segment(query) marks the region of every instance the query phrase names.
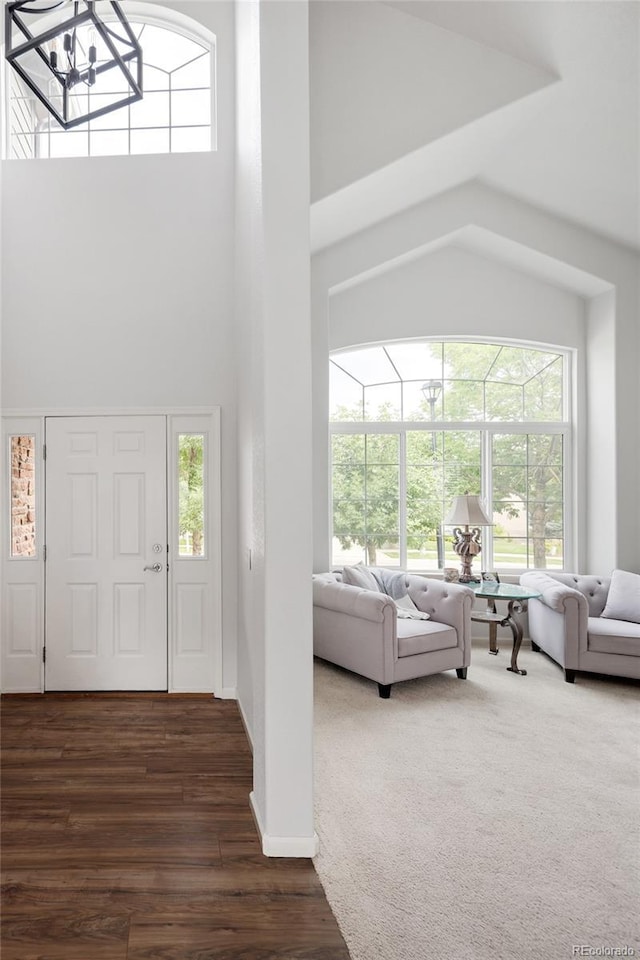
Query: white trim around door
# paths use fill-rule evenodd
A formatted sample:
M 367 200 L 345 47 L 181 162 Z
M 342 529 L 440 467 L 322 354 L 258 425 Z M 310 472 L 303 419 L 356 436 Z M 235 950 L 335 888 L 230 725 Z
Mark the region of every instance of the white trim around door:
M 166 418 L 167 452 L 168 586 L 168 625 L 167 642 L 168 692 L 212 692 L 215 696 L 228 697 L 232 692 L 222 687 L 222 646 L 220 408 L 184 408 L 171 411 L 152 409 L 87 411 L 77 410 L 31 412 L 30 416 L 4 416 L 3 421 L 2 463 L 3 491 L 0 524 L 2 579 L 2 610 L 0 639 L 1 661 L 0 688 L 4 692 L 42 692 L 45 688 L 43 661 L 46 631 L 45 616 L 45 471 L 44 448 L 46 419 L 50 417 L 161 416 Z M 193 557 L 185 547 L 185 538 L 179 537 L 180 483 L 177 460 L 179 437 L 185 435 L 200 438 L 203 451 L 203 477 L 204 549 Z M 32 438 L 34 458 L 29 516 L 33 519 L 35 535 L 27 552 L 17 553 L 12 518 L 17 490 L 26 486 L 12 482 L 12 454 L 15 461 L 16 437 Z

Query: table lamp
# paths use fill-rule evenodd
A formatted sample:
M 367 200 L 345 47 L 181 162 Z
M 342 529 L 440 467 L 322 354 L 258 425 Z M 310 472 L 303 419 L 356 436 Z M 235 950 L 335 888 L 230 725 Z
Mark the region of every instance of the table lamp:
M 467 494 L 455 497 L 449 515 L 445 518 L 445 523 L 455 525 L 453 532 L 454 537 L 453 546 L 461 561 L 461 573 L 459 579 L 461 583 L 479 582 L 479 578 L 472 575 L 471 566 L 474 556 L 481 552 L 480 535 L 480 527 L 492 525 L 492 521 L 488 517 L 480 501 L 479 496 Z

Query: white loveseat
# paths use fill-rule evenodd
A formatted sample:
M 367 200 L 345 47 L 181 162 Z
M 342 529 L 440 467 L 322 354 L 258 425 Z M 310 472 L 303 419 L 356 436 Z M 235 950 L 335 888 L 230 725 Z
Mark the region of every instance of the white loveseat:
M 389 595 L 342 582 L 341 573 L 316 574 L 313 578 L 313 597 L 314 651 L 315 655 L 377 682 L 380 696 L 388 699 L 392 683 L 454 669 L 460 679 L 465 679 L 471 655 L 471 610 L 474 599 L 473 591 L 466 587 L 416 575 L 387 571 L 403 578 L 407 593 L 419 611 L 429 614 L 429 620 L 399 619 L 396 603 Z
M 528 604 L 529 635 L 534 650 L 541 649 L 563 667 L 566 681 L 572 683 L 578 671 L 582 671 L 640 679 L 640 623 L 627 619 L 615 619 L 610 612 L 609 596 L 612 578 L 564 573 L 531 571 L 520 576 L 522 585 L 540 592 L 540 598 L 530 600 Z M 620 581 L 630 583 L 632 591 L 639 580 L 636 575 L 614 570 Z M 628 616 L 636 615 L 625 611 L 622 598 L 623 613 Z

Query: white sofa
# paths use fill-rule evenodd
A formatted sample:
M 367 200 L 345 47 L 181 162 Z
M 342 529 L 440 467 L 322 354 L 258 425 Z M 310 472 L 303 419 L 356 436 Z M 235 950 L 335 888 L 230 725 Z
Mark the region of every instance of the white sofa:
M 466 587 L 412 574 L 404 574 L 406 590 L 416 607 L 430 616 L 428 620 L 398 619 L 396 603 L 386 594 L 343 583 L 341 573 L 324 573 L 313 576 L 313 594 L 314 654 L 322 658 L 377 682 L 380 697 L 389 698 L 392 683 L 454 669 L 461 680 L 466 678 L 471 652 L 471 610 L 474 599 L 473 591 Z
M 640 679 L 640 623 L 602 616 L 608 601 L 611 577 L 604 577 L 533 571 L 521 575 L 520 580 L 522 585 L 540 592 L 541 598 L 528 601 L 529 636 L 534 650 L 542 650 L 564 668 L 565 680 L 573 684 L 577 671 L 582 671 Z

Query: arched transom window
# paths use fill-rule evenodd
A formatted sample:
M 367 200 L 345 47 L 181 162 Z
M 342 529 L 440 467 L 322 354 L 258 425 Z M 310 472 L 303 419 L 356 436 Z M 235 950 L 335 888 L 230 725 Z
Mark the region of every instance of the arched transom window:
M 467 493 L 479 494 L 494 525 L 483 532 L 482 558 L 475 567 L 516 573 L 527 568 L 566 567 L 571 543 L 565 497 L 570 458 L 569 354 L 511 344 L 422 340 L 333 352 L 330 359 L 330 405 L 332 464 L 332 526 L 333 564 L 358 562 L 423 571 L 458 565 L 450 529 L 444 522 L 455 496 Z
M 214 147 L 212 135 L 213 122 L 212 103 L 213 50 L 206 41 L 178 32 L 171 27 L 134 19 L 129 22 L 143 50 L 143 99 L 66 131 L 61 128 L 14 71 L 10 71 L 9 136 L 9 156 L 13 158 L 49 158 L 208 151 Z M 116 89 L 92 95 L 91 87 L 77 87 L 79 116 L 97 108 L 120 91 Z M 89 44 L 88 26 L 78 28 L 80 46 Z M 117 71 L 109 71 L 114 84 L 123 83 Z

